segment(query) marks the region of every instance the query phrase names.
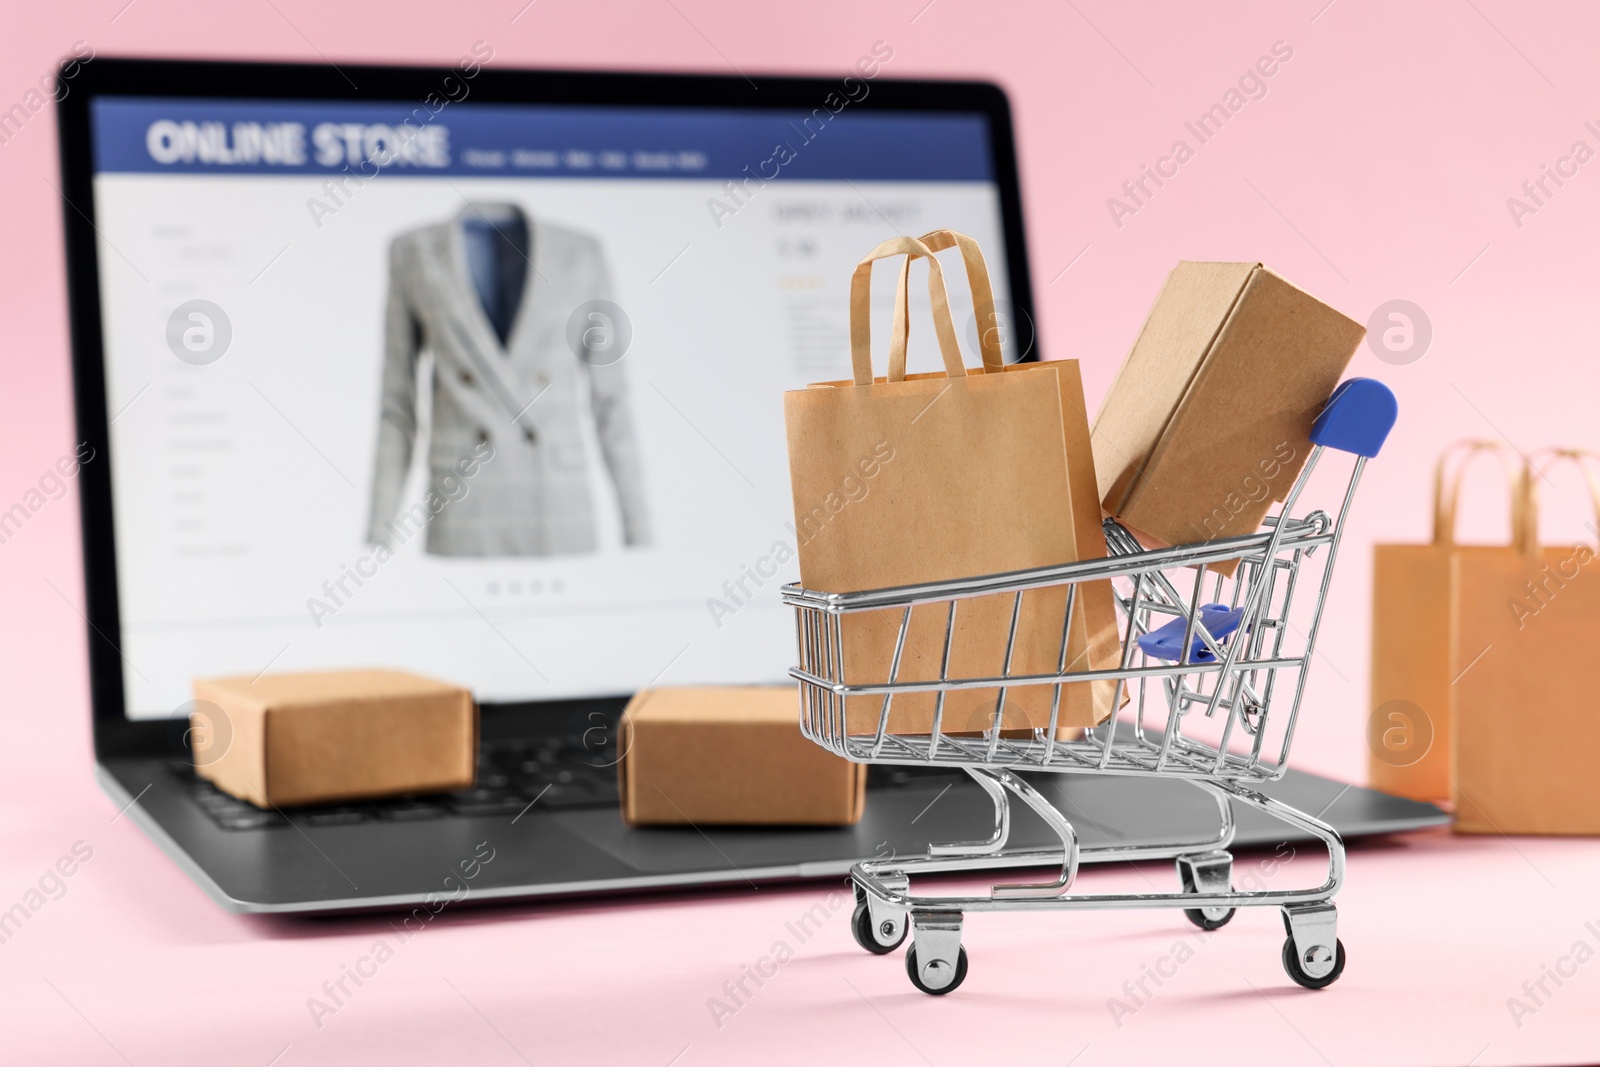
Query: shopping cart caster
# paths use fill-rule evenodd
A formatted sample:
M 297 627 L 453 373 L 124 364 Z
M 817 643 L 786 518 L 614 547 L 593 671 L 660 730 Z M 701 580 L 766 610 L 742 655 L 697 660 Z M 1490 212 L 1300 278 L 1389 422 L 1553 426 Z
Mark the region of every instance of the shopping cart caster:
M 1232 891 L 1231 874 L 1231 854 L 1221 849 L 1177 857 L 1176 865 L 1183 893 L 1226 893 Z M 1184 910 L 1184 914 L 1196 926 L 1208 931 L 1213 931 L 1227 924 L 1235 914 L 1236 909 L 1232 907 L 1204 907 Z
M 1320 977 L 1313 977 L 1302 964 L 1292 936 L 1284 943 L 1282 955 L 1283 964 L 1288 975 L 1298 984 L 1309 989 L 1322 989 L 1336 981 L 1345 967 L 1346 955 L 1342 941 L 1335 939 L 1335 951 L 1332 955 L 1332 967 Z M 1317 946 L 1313 951 L 1313 964 L 1325 968 L 1329 955 L 1325 946 Z
M 1287 936 L 1282 952 L 1282 959 L 1285 970 L 1296 983 L 1308 989 L 1321 989 L 1330 985 L 1341 976 L 1346 960 L 1345 948 L 1336 936 L 1336 911 L 1332 904 L 1285 905 L 1283 913 Z
M 1192 923 L 1201 929 L 1208 931 L 1215 931 L 1228 923 L 1234 915 L 1236 908 L 1204 908 L 1202 909 L 1186 909 L 1184 914 Z
M 878 916 L 874 916 L 872 907 L 866 902 L 855 905 L 851 928 L 855 939 L 862 948 L 874 954 L 887 954 L 892 952 L 904 942 L 909 928 L 904 913 L 890 915 L 880 910 Z
M 962 915 L 945 914 L 912 917 L 914 939 L 906 954 L 907 973 L 914 986 L 923 992 L 932 995 L 944 995 L 958 988 L 965 979 L 968 968 L 967 954 L 961 945 Z
M 916 948 L 914 944 L 907 950 L 906 961 L 908 975 L 914 986 L 923 992 L 932 995 L 943 995 L 951 992 L 961 985 L 968 972 L 968 959 L 964 947 L 957 950 L 957 959 L 952 971 L 947 961 L 935 961 L 926 969 L 920 967 L 917 960 Z M 951 974 L 946 985 L 936 986 L 929 983 L 943 978 Z

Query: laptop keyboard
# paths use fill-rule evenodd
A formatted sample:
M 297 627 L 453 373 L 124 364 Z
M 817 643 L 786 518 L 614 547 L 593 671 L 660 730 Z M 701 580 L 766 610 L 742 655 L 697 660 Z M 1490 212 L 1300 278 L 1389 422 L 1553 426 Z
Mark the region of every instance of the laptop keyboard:
M 459 815 L 507 815 L 514 818 L 533 805 L 553 809 L 618 806 L 618 792 L 614 748 L 585 745 L 574 739 L 487 741 L 480 748 L 475 788 L 452 793 L 408 796 L 334 805 L 298 807 L 286 810 L 263 810 L 228 795 L 195 774 L 189 762 L 173 761 L 171 771 L 185 782 L 196 804 L 222 828 L 234 831 L 289 826 L 289 819 L 302 826 L 343 826 L 375 821 L 415 821 Z
M 472 789 L 452 793 L 405 796 L 353 803 L 263 810 L 226 794 L 195 774 L 188 761 L 172 761 L 170 768 L 186 785 L 197 805 L 224 830 L 251 830 L 270 827 L 308 826 L 345 826 L 377 821 L 409 822 L 461 815 L 517 816 L 535 806 L 553 810 L 619 806 L 614 746 L 597 747 L 574 740 L 548 738 L 535 740 L 487 741 L 480 748 L 476 784 Z M 963 773 L 945 768 L 911 768 L 875 766 L 869 768 L 869 788 L 876 790 L 921 785 L 942 785 L 964 779 Z

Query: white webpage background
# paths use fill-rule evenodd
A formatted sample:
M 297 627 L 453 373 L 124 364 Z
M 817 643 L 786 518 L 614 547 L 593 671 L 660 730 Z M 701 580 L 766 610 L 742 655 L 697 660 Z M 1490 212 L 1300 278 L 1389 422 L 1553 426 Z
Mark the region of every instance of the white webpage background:
M 998 194 L 990 183 L 770 182 L 717 228 L 706 205 L 723 183 L 704 180 L 594 180 L 377 177 L 315 227 L 306 199 L 326 196 L 320 178 L 104 174 L 95 179 L 124 671 L 129 717 L 170 717 L 188 700 L 193 677 L 380 666 L 409 669 L 470 687 L 484 702 L 621 694 L 649 685 L 780 681 L 793 656 L 792 616 L 778 603 L 778 586 L 799 576 L 793 559 L 718 627 L 706 603 L 780 542 L 794 546 L 782 408 L 782 391 L 849 375 L 847 289 L 853 264 L 882 238 L 949 226 L 977 237 L 987 252 L 1000 300 L 1007 296 Z M 365 541 L 378 422 L 387 249 L 397 233 L 454 216 L 467 200 L 516 202 L 532 216 L 596 234 L 607 252 L 615 299 L 632 320 L 633 342 L 625 358 L 654 531 L 652 548 L 623 549 L 614 493 L 588 428 L 588 460 L 602 548 L 595 555 L 527 558 L 450 558 L 425 555 L 419 534 L 317 626 L 308 603 L 372 549 Z M 199 297 L 222 307 L 233 325 L 230 349 L 205 367 L 182 363 L 166 345 L 167 318 L 179 304 Z M 922 273 L 914 274 L 911 371 L 938 369 Z M 875 269 L 874 350 L 882 374 L 897 260 Z M 971 365 L 971 304 L 958 258 L 943 255 L 958 334 Z M 421 447 L 408 490 L 422 496 Z

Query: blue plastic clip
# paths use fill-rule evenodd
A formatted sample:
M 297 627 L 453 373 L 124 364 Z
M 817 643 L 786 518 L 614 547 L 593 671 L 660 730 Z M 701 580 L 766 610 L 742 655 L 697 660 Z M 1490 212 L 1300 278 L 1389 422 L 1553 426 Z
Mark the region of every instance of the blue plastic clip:
M 1398 406 L 1393 392 L 1379 380 L 1365 378 L 1352 378 L 1339 385 L 1314 423 L 1310 436 L 1312 443 L 1369 458 L 1377 456 L 1397 418 Z
M 1140 647 L 1150 657 L 1174 662 L 1180 659 L 1184 633 L 1187 623 L 1186 618 L 1177 618 L 1155 630 L 1136 638 Z M 1199 621 L 1218 644 L 1237 630 L 1243 617 L 1243 608 L 1230 608 L 1227 604 L 1214 603 L 1201 606 Z M 1190 663 L 1213 663 L 1216 657 L 1206 646 L 1198 633 L 1193 636 Z

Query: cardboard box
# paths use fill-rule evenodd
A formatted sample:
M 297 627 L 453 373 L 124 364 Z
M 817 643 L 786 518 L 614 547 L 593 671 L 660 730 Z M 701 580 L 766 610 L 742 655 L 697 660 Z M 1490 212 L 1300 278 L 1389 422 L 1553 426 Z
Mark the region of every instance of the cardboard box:
M 1252 533 L 1294 482 L 1309 453 L 1311 425 L 1338 383 L 1365 331 L 1363 326 L 1308 295 L 1258 263 L 1184 262 L 1171 271 L 1097 418 L 1091 437 L 1103 506 L 1124 523 L 1170 545 Z
M 631 825 L 849 825 L 858 822 L 864 810 L 866 768 L 837 757 L 804 737 L 799 728 L 798 695 L 794 686 L 773 687 L 657 688 L 637 693 L 622 717 L 619 780 L 623 817 Z
M 469 690 L 395 670 L 365 670 L 195 680 L 192 686 L 197 707 L 191 716 L 196 772 L 227 793 L 263 808 L 469 788 L 474 783 L 479 715 Z

